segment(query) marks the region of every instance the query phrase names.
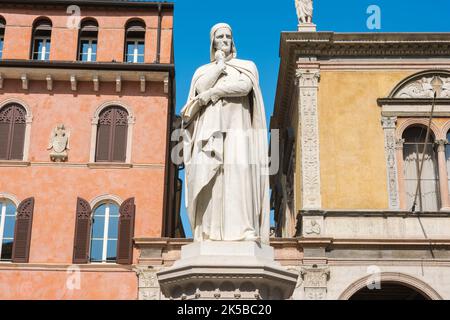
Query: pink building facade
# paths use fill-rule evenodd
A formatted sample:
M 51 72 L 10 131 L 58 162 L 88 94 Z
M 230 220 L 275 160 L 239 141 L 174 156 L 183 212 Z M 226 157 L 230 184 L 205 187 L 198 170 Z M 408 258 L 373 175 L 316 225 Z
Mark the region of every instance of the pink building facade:
M 140 254 L 135 239 L 182 236 L 176 205 L 177 194 L 176 168 L 169 162 L 169 138 L 174 117 L 173 3 L 110 1 L 77 1 L 77 7 L 69 1 L 41 1 L 0 1 L 0 185 L 0 237 L 1 243 L 0 280 L 0 299 L 138 299 L 138 277 L 135 269 Z

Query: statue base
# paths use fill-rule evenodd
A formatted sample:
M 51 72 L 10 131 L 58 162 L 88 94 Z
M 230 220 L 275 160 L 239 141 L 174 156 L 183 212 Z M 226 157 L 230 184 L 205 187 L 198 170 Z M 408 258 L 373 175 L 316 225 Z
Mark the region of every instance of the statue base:
M 296 286 L 298 274 L 285 270 L 274 259 L 274 249 L 266 245 L 260 245 L 254 242 L 202 242 L 189 245 L 182 248 L 181 258 L 171 268 L 158 273 L 158 279 L 162 292 L 168 299 L 181 300 L 210 300 L 214 299 L 227 300 L 241 299 L 246 300 L 277 300 L 290 299 Z
M 313 23 L 300 23 L 298 26 L 298 31 L 301 32 L 316 32 L 317 30 L 317 26 Z

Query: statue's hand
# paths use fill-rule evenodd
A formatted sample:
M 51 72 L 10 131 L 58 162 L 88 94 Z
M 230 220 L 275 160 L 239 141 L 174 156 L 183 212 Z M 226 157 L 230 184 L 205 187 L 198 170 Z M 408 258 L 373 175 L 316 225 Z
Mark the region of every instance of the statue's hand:
M 216 63 L 220 70 L 223 74 L 226 74 L 226 66 L 225 61 L 226 57 L 225 53 L 221 50 L 217 50 L 215 54 Z
M 202 93 L 197 96 L 200 106 L 206 106 L 211 100 L 211 90 L 208 90 Z

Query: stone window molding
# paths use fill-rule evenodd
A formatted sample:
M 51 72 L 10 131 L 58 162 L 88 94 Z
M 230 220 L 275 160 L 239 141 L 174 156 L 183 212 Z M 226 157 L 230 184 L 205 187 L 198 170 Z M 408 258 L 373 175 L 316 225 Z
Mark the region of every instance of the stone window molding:
M 90 205 L 92 209 L 92 211 L 94 211 L 96 207 L 105 202 L 112 201 L 110 202 L 115 202 L 119 207 L 122 205 L 123 201 L 120 197 L 115 195 L 110 194 L 106 194 L 104 195 L 98 196 L 93 199 L 90 201 Z
M 125 164 L 131 164 L 132 154 L 133 129 L 136 121 L 134 114 L 131 108 L 126 104 L 120 101 L 108 101 L 99 106 L 96 110 L 92 119 L 91 124 L 91 142 L 89 163 L 95 163 L 95 158 L 97 143 L 97 131 L 100 113 L 106 108 L 113 106 L 119 106 L 123 108 L 127 111 L 128 115 L 128 125 L 127 138 L 126 159 Z
M 31 109 L 27 103 L 20 99 L 16 98 L 8 98 L 10 99 L 2 100 L 0 103 L 0 110 L 7 105 L 13 103 L 19 104 L 21 106 L 26 110 L 26 120 L 25 118 L 26 123 L 25 132 L 23 156 L 22 162 L 28 162 L 29 160 L 30 139 L 31 137 L 31 127 L 33 119 Z M 4 162 L 10 162 L 8 161 L 1 161 Z
M 428 127 L 434 93 L 433 83 L 438 88 L 434 114 L 435 118 L 450 117 L 450 71 L 444 70 L 426 70 L 412 75 L 399 82 L 386 98 L 378 99 L 378 104 L 381 108 L 382 122 L 385 139 L 385 150 L 386 160 L 389 209 L 394 210 L 410 210 L 407 207 L 403 158 L 404 133 L 407 129 L 418 125 Z M 439 180 L 442 210 L 448 210 L 450 206 L 448 178 L 444 148 L 440 147 L 438 155 Z M 431 142 L 442 145 L 446 143 L 447 133 L 450 128 L 450 119 L 443 128 L 433 121 L 431 125 L 431 132 L 436 140 Z
M 408 119 L 405 121 L 399 126 L 398 127 L 396 131 L 396 136 L 397 140 L 401 140 L 403 137 L 404 132 L 408 129 L 413 126 L 421 125 L 422 126 L 428 127 L 429 123 L 429 119 L 417 119 L 411 118 L 413 119 Z M 438 126 L 433 122 L 431 124 L 431 131 L 430 131 L 435 137 L 437 141 L 439 140 L 446 139 L 446 134 L 442 136 L 442 130 L 440 130 Z
M 397 143 L 396 148 L 396 155 L 397 157 L 396 162 L 398 170 L 398 180 L 400 195 L 400 205 L 401 209 L 408 210 L 406 203 L 404 168 L 403 157 L 404 159 L 403 148 L 404 141 L 403 136 L 404 132 L 408 129 L 415 126 L 423 126 L 428 127 L 429 123 L 429 119 L 407 119 L 396 130 Z M 445 148 L 438 148 L 437 161 L 438 161 L 439 179 L 441 210 L 449 210 L 450 205 L 448 183 L 448 175 L 445 156 Z M 435 141 L 430 141 L 431 144 L 441 144 L 446 142 L 446 135 L 442 135 L 442 131 L 432 121 L 430 133 L 435 136 Z
M 9 193 L 4 192 L 0 192 L 0 200 L 5 199 L 10 201 L 13 202 L 17 209 L 19 207 L 20 203 L 20 202 L 17 197 Z

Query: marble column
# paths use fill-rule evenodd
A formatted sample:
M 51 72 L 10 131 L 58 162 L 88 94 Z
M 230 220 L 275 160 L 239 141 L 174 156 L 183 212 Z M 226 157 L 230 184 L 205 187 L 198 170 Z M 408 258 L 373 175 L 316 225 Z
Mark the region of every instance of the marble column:
M 450 210 L 449 198 L 448 175 L 447 169 L 445 149 L 448 142 L 447 140 L 438 140 L 436 142 L 438 146 L 438 156 L 439 178 L 440 187 L 441 203 L 441 208 L 444 210 Z

